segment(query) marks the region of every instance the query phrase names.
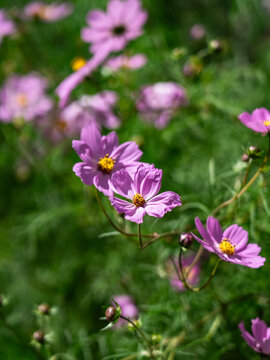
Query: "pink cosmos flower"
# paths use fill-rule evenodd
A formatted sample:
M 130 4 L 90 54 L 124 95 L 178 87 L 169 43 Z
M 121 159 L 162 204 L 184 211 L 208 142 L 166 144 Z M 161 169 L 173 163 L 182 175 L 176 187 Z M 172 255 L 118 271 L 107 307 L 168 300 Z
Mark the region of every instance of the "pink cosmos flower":
M 73 9 L 73 5 L 72 4 L 67 2 L 46 4 L 42 2 L 38 1 L 35 1 L 25 6 L 24 11 L 23 17 L 27 19 L 34 18 L 38 18 L 43 21 L 46 22 L 52 22 L 57 21 L 68 16 L 72 13 Z
M 101 136 L 101 135 L 96 125 L 92 124 L 83 128 L 81 132 L 81 140 L 74 140 L 72 144 L 74 149 L 83 162 L 78 163 L 74 165 L 73 170 L 77 176 L 81 178 L 82 182 L 87 185 L 94 185 L 100 191 L 107 195 L 111 194 L 111 181 L 113 174 L 122 169 L 126 169 L 131 172 L 139 166 L 138 160 L 142 157 L 142 153 L 135 142 L 126 142 L 120 145 L 119 145 L 117 136 L 115 132 L 111 132 L 106 136 Z
M 246 266 L 252 268 L 257 268 L 262 267 L 266 259 L 258 255 L 261 249 L 257 244 L 248 244 L 248 232 L 236 224 L 229 226 L 223 233 L 223 231 L 218 220 L 210 216 L 207 220 L 207 228 L 205 229 L 198 217 L 195 220 L 195 224 L 203 239 L 203 240 L 193 234 L 197 241 L 201 243 L 205 249 L 218 255 L 222 260 L 236 264 Z
M 169 275 L 171 287 L 172 286 L 175 290 L 180 291 L 185 291 L 186 289 L 183 284 L 179 279 L 176 273 L 172 263 L 169 261 L 166 267 L 166 269 Z M 195 286 L 198 284 L 200 275 L 201 268 L 199 263 L 196 263 L 191 270 L 186 278 L 186 280 L 191 286 Z M 189 256 L 187 257 L 182 259 L 182 263 L 183 271 L 187 269 L 189 265 L 191 265 L 194 259 L 194 256 Z M 179 274 L 180 272 L 178 261 L 178 258 L 177 256 L 174 260 L 175 264 L 178 269 Z
M 155 124 L 156 128 L 161 129 L 165 127 L 169 122 L 171 117 L 178 108 L 182 106 L 186 106 L 188 102 L 185 89 L 176 83 L 172 82 L 160 82 L 153 85 L 146 86 L 142 88 L 141 93 L 138 100 L 136 104 L 137 108 L 141 114 L 146 120 Z
M 76 134 L 80 133 L 81 129 L 91 123 L 95 123 L 97 127 L 103 126 L 110 129 L 115 128 L 120 125 L 120 120 L 113 112 L 113 107 L 117 101 L 117 96 L 115 92 L 111 91 L 104 91 L 93 95 L 85 95 L 81 97 L 78 101 L 73 102 L 63 109 L 60 115 L 61 122 L 62 122 L 65 129 L 65 133 L 69 135 Z
M 266 355 L 270 355 L 270 328 L 267 328 L 267 326 L 265 322 L 261 320 L 257 317 L 256 319 L 251 319 L 252 325 L 251 327 L 252 331 L 252 335 L 248 332 L 246 330 L 244 324 L 244 322 L 240 322 L 238 326 L 242 334 L 242 336 L 249 346 L 254 350 L 259 353 L 265 354 Z
M 147 13 L 141 8 L 141 2 L 138 0 L 127 0 L 123 1 L 119 0 L 110 0 L 107 7 L 107 13 L 100 10 L 94 10 L 90 11 L 87 17 L 87 22 L 89 26 L 82 30 L 82 38 L 84 41 L 92 44 L 90 51 L 94 56 L 80 69 L 71 75 L 62 82 L 56 90 L 57 93 L 60 99 L 60 106 L 63 107 L 66 103 L 71 92 L 79 83 L 94 70 L 106 59 L 111 52 L 123 50 L 129 41 L 136 38 L 142 34 L 142 27 L 146 21 L 147 17 Z
M 1 9 L 0 10 L 0 44 L 1 44 L 3 37 L 13 34 L 16 30 L 15 24 L 9 19 L 8 18 L 5 11 Z
M 259 132 L 265 134 L 270 131 L 270 112 L 265 108 L 257 108 L 250 114 L 247 112 L 241 113 L 238 117 L 238 118 L 244 125 L 253 130 L 256 132 Z
M 132 297 L 128 295 L 115 295 L 117 296 L 113 296 L 113 298 L 119 305 L 121 309 L 121 315 L 132 320 L 134 320 L 138 318 L 138 309 L 134 301 L 133 297 Z M 119 319 L 115 325 L 115 327 L 120 327 L 124 325 L 128 325 L 127 321 L 123 319 L 119 318 Z M 115 305 L 114 302 L 113 305 Z
M 114 196 L 110 196 L 111 203 L 117 211 L 119 213 L 123 213 L 126 219 L 139 224 L 143 222 L 143 217 L 147 214 L 154 217 L 162 217 L 174 208 L 182 205 L 180 196 L 174 192 L 170 191 L 167 191 L 157 195 L 161 186 L 162 170 L 157 169 L 153 166 L 155 165 L 143 164 L 137 168 L 134 178 L 124 169 L 117 172 L 112 176 L 112 187 L 114 192 L 119 195 L 132 201 L 123 200 Z
M 46 78 L 43 77 L 36 73 L 30 73 L 30 74 L 22 76 L 15 74 L 9 77 L 0 91 L 0 119 L 4 122 L 10 122 L 15 119 L 23 119 L 26 121 L 30 121 L 37 117 L 41 117 L 47 114 L 53 105 L 53 101 L 45 95 L 45 91 L 48 85 Z
M 115 57 L 111 57 L 106 63 L 105 65 L 112 71 L 117 71 L 122 68 L 133 70 L 131 69 L 137 69 L 142 67 L 146 64 L 147 60 L 147 58 L 142 54 L 136 54 L 136 55 L 129 57 L 130 56 L 120 55 Z

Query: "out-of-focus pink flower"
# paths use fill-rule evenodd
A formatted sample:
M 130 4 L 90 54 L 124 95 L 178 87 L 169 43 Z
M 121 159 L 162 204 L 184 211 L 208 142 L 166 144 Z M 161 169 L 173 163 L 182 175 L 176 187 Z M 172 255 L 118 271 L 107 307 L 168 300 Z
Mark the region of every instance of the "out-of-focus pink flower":
M 16 119 L 23 119 L 26 121 L 30 121 L 38 117 L 41 117 L 45 115 L 51 110 L 53 103 L 51 99 L 44 94 L 47 87 L 47 79 L 36 73 L 31 73 L 24 76 L 15 74 L 9 77 L 0 91 L 0 119 L 4 122 L 10 122 Z
M 64 18 L 68 16 L 72 13 L 73 9 L 73 5 L 72 4 L 67 2 L 46 4 L 43 2 L 36 1 L 29 4 L 25 6 L 23 16 L 25 19 L 37 18 L 45 22 L 54 22 Z
M 238 117 L 238 118 L 244 125 L 253 130 L 256 132 L 259 132 L 265 134 L 270 131 L 270 112 L 265 108 L 257 108 L 250 114 L 247 112 L 241 113 Z
M 185 291 L 186 289 L 183 284 L 179 279 L 176 273 L 173 265 L 171 261 L 168 261 L 165 268 L 170 280 L 170 283 L 173 288 L 178 291 Z M 200 271 L 201 271 L 199 263 L 196 263 L 188 274 L 186 278 L 186 280 L 191 286 L 195 286 L 198 284 L 199 280 Z M 194 259 L 194 256 L 189 256 L 187 257 L 182 259 L 182 265 L 183 271 L 186 271 L 189 265 L 191 265 Z M 174 262 L 178 270 L 179 275 L 180 274 L 180 270 L 178 262 L 178 257 L 174 258 Z
M 105 65 L 112 71 L 117 71 L 122 68 L 133 70 L 131 69 L 137 69 L 142 67 L 146 64 L 147 60 L 147 58 L 142 54 L 136 54 L 136 55 L 129 57 L 130 56 L 120 55 L 115 57 L 111 57 L 106 63 Z
M 94 56 L 80 69 L 66 78 L 58 87 L 56 91 L 60 99 L 60 107 L 64 107 L 67 102 L 71 91 L 105 60 L 111 52 L 123 50 L 127 43 L 131 40 L 136 38 L 142 34 L 142 28 L 147 18 L 147 14 L 141 7 L 141 2 L 138 0 L 127 0 L 123 1 L 119 0 L 110 0 L 107 7 L 107 13 L 100 10 L 91 10 L 87 17 L 87 22 L 89 26 L 82 30 L 82 36 L 83 40 L 92 44 L 90 51 Z
M 0 9 L 0 44 L 1 44 L 3 37 L 10 35 L 16 32 L 16 28 L 15 25 L 12 20 L 11 20 L 7 17 L 6 12 L 2 9 Z
M 111 91 L 104 91 L 94 95 L 86 95 L 82 96 L 79 100 L 71 103 L 61 111 L 59 123 L 60 127 L 60 131 L 64 133 L 68 136 L 80 134 L 81 129 L 85 126 L 89 125 L 94 122 L 98 128 L 105 127 L 110 129 L 115 128 L 120 125 L 120 120 L 113 112 L 113 108 L 117 101 L 117 96 L 115 92 Z
M 129 319 L 134 320 L 138 318 L 138 309 L 134 301 L 133 297 L 132 297 L 128 295 L 117 295 L 113 296 L 113 298 L 120 307 L 121 309 L 121 315 Z M 115 325 L 117 327 L 123 326 L 124 325 L 128 325 L 128 322 L 123 319 L 119 318 L 119 319 Z M 114 302 L 113 305 L 115 306 Z
M 238 326 L 241 332 L 242 336 L 249 346 L 254 350 L 259 353 L 267 355 L 270 355 L 270 329 L 263 320 L 260 320 L 258 316 L 256 319 L 251 319 L 252 325 L 251 327 L 252 331 L 252 335 L 245 329 L 244 322 L 240 322 Z
M 207 251 L 217 254 L 221 259 L 228 262 L 253 268 L 258 268 L 264 265 L 266 259 L 258 255 L 262 249 L 256 244 L 248 244 L 248 232 L 236 224 L 229 226 L 223 233 L 223 231 L 218 220 L 211 216 L 207 220 L 206 230 L 198 217 L 195 220 L 195 224 L 199 232 L 203 239 L 199 239 L 196 235 L 192 234 L 198 242 L 200 242 Z
M 129 41 L 136 38 L 142 34 L 142 27 L 145 23 L 147 19 L 147 15 L 146 11 L 142 10 L 141 3 L 139 0 L 110 0 L 107 7 L 107 13 L 100 10 L 91 10 L 87 16 L 87 22 L 88 26 L 82 30 L 82 38 L 84 41 L 92 44 L 90 51 L 94 54 L 102 48 L 110 48 L 111 51 L 122 51 Z
M 149 85 L 142 88 L 139 98 L 136 104 L 137 108 L 141 114 L 146 120 L 155 124 L 156 128 L 160 129 L 165 127 L 174 113 L 179 107 L 188 105 L 188 102 L 186 92 L 184 88 L 176 83 L 172 82 L 160 82 L 153 85 Z
M 74 165 L 73 170 L 77 176 L 81 178 L 82 182 L 87 185 L 93 185 L 100 191 L 109 196 L 112 192 L 111 181 L 113 174 L 121 169 L 126 169 L 129 171 L 134 172 L 137 168 L 139 164 L 138 161 L 141 157 L 142 153 L 135 142 L 126 142 L 120 145 L 119 145 L 117 136 L 115 132 L 111 132 L 106 136 L 101 136 L 100 132 L 94 123 L 88 126 L 83 128 L 81 132 L 81 140 L 73 140 L 72 145 L 74 149 L 83 162 L 77 163 Z
M 196 24 L 192 26 L 190 30 L 190 35 L 193 39 L 198 40 L 200 40 L 204 38 L 206 34 L 206 31 L 204 26 L 200 24 Z
M 125 219 L 139 224 L 143 222 L 143 217 L 147 214 L 154 217 L 163 217 L 167 212 L 171 211 L 176 207 L 182 205 L 180 196 L 174 192 L 168 191 L 158 194 L 161 186 L 162 170 L 154 168 L 154 165 L 142 164 L 137 169 L 133 179 L 125 169 L 120 170 L 112 176 L 112 186 L 113 192 L 129 200 L 127 201 L 114 196 L 109 197 L 112 204 L 118 213 L 124 214 Z

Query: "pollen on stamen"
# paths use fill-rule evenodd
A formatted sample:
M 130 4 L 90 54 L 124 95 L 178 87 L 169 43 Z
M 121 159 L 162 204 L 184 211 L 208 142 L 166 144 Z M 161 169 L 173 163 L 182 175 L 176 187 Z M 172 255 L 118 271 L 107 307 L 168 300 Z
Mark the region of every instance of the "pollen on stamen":
M 230 255 L 234 255 L 235 251 L 235 245 L 232 245 L 231 241 L 226 238 L 224 238 L 221 242 L 219 246 L 219 249 L 224 253 L 230 256 Z
M 262 123 L 266 126 L 269 126 L 270 124 L 270 120 L 267 120 Z
M 138 207 L 142 207 L 146 202 L 144 198 L 138 193 L 137 192 L 134 196 L 132 201 L 134 205 L 138 208 Z
M 106 154 L 105 157 L 101 158 L 100 159 L 98 163 L 98 169 L 105 173 L 109 173 L 113 170 L 115 162 L 115 159 L 109 157 L 109 154 Z

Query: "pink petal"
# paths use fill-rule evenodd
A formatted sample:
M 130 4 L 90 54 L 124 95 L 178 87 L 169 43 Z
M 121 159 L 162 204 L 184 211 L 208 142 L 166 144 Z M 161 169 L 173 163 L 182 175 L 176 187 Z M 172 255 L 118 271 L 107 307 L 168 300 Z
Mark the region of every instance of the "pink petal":
M 132 203 L 115 197 L 113 196 L 111 196 L 110 199 L 112 205 L 116 210 L 118 213 L 123 214 L 130 213 L 134 213 L 135 207 Z
M 134 179 L 134 187 L 136 190 L 136 192 L 140 194 L 147 200 L 151 198 L 156 195 L 159 191 L 161 186 L 162 170 L 158 169 L 155 168 L 154 165 L 145 165 L 141 164 L 138 168 L 135 174 Z
M 223 231 L 218 220 L 211 216 L 207 218 L 207 230 L 211 237 L 212 236 L 217 242 L 221 242 L 223 234 Z
M 125 215 L 125 219 L 130 221 L 135 222 L 138 224 L 142 223 L 143 221 L 143 217 L 145 216 L 146 212 L 144 208 L 142 207 L 137 207 L 139 208 L 134 208 L 136 209 L 132 212 L 134 213 L 128 213 Z
M 133 162 L 140 159 L 142 155 L 142 151 L 138 149 L 138 145 L 134 142 L 125 142 L 119 146 L 112 152 L 111 156 L 117 159 L 117 161 L 122 163 L 125 164 L 129 162 Z
M 132 199 L 135 194 L 134 195 L 133 186 L 133 181 L 132 179 L 126 170 L 123 169 L 118 171 L 112 175 L 111 184 L 112 182 L 112 188 L 114 192 L 126 198 Z
M 162 217 L 166 214 L 165 213 L 169 212 L 175 208 L 175 207 L 180 206 L 182 205 L 180 196 L 174 192 L 168 191 L 157 195 L 147 202 L 145 209 L 148 215 L 151 216 L 158 217 Z
M 258 342 L 260 343 L 265 336 L 266 338 L 267 330 L 267 326 L 265 322 L 261 320 L 257 317 L 258 318 L 254 319 L 251 320 L 252 324 L 251 328 L 252 330 L 253 335 L 257 341 Z
M 89 147 L 95 159 L 99 159 L 103 155 L 102 150 L 102 146 L 101 135 L 99 130 L 95 124 L 90 124 L 90 125 L 83 127 L 81 133 L 81 138 Z
M 93 185 L 93 178 L 96 174 L 96 170 L 95 172 L 87 163 L 76 163 L 73 168 L 73 170 L 77 176 L 81 178 L 82 182 L 87 185 Z
M 244 339 L 251 348 L 257 352 L 259 352 L 256 346 L 256 342 L 252 335 L 248 332 L 246 330 L 243 322 L 241 322 L 238 326 L 241 332 L 241 334 Z

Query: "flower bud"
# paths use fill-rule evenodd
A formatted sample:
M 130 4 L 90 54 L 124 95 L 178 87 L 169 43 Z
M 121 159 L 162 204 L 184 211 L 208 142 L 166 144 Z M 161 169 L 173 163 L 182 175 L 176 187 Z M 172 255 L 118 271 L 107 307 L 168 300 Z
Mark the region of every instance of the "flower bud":
M 250 158 L 249 158 L 248 154 L 244 153 L 242 157 L 242 161 L 244 162 L 248 162 Z
M 107 308 L 105 314 L 106 319 L 108 322 L 112 322 L 117 319 L 116 318 L 118 313 L 116 308 L 112 306 L 111 306 Z
M 251 158 L 257 158 L 261 157 L 262 153 L 260 149 L 256 146 L 250 146 L 247 151 L 247 155 Z
M 49 315 L 50 311 L 50 306 L 47 304 L 41 304 L 38 306 L 38 310 L 41 314 L 45 315 Z
M 222 43 L 218 40 L 212 40 L 211 42 L 210 40 L 209 47 L 212 52 L 218 53 L 221 52 L 222 48 L 223 48 Z
M 161 342 L 162 338 L 163 337 L 159 334 L 152 334 L 151 336 L 151 340 L 153 344 L 159 344 Z
M 35 331 L 33 335 L 33 339 L 37 341 L 38 343 L 43 344 L 45 341 L 45 334 L 42 330 L 39 330 Z
M 192 244 L 193 240 L 193 236 L 191 234 L 187 233 L 183 233 L 182 235 L 181 233 L 179 240 L 180 246 L 187 248 L 189 248 Z

